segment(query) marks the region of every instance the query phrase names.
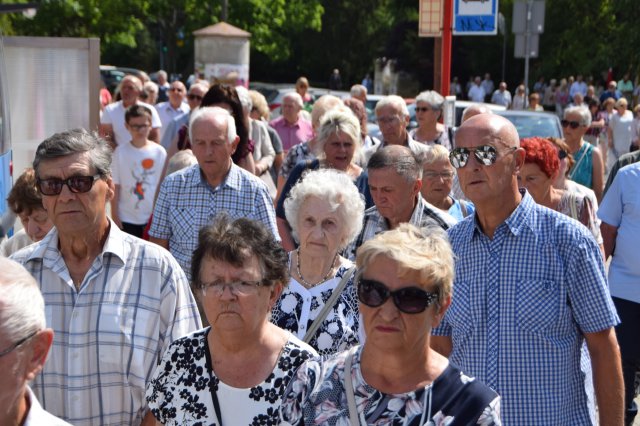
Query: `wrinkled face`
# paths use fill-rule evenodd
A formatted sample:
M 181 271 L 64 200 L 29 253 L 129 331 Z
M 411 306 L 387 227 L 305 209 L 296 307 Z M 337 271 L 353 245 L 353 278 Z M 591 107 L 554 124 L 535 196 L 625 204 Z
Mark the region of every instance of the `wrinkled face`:
M 63 185 L 59 195 L 42 195 L 43 205 L 51 221 L 56 227 L 61 235 L 68 233 L 74 235 L 80 234 L 90 235 L 108 225 L 106 207 L 114 195 L 114 185 L 110 177 L 95 179 L 90 190 L 84 193 L 73 193 L 67 185 Z M 92 176 L 97 173 L 90 165 L 90 152 L 85 152 L 42 161 L 38 168 L 37 174 L 40 179 L 58 178 L 64 180 L 74 176 Z
M 368 176 L 369 189 L 375 205 L 381 215 L 391 222 L 407 222 L 411 216 L 415 207 L 416 197 L 423 183 L 419 179 L 412 183 L 400 175 L 392 167 L 387 167 L 380 169 L 369 169 Z
M 407 314 L 398 309 L 390 297 L 385 303 L 377 307 L 369 307 L 360 302 L 359 307 L 367 337 L 366 345 L 372 345 L 377 351 L 395 351 L 410 352 L 428 345 L 431 329 L 438 325 L 446 309 L 438 308 L 434 302 L 422 312 L 415 314 Z M 363 278 L 380 282 L 393 291 L 408 287 L 418 287 L 428 292 L 435 292 L 436 288 L 429 285 L 419 284 L 419 276 L 415 273 L 400 277 L 396 262 L 383 255 L 378 255 L 370 263 L 363 274 Z
M 303 202 L 298 213 L 297 224 L 300 249 L 302 253 L 314 256 L 322 256 L 328 258 L 333 257 L 344 244 L 346 231 L 343 218 L 340 215 L 327 201 L 315 196 L 309 196 Z
M 392 105 L 387 105 L 376 110 L 376 119 L 382 134 L 384 142 L 390 145 L 404 145 L 406 141 L 407 137 L 406 127 L 408 123 L 408 117 L 403 116 L 402 112 Z
M 179 82 L 180 81 L 176 81 L 171 84 L 168 93 L 169 99 L 171 104 L 175 106 L 179 106 L 184 100 L 186 93 L 186 89 L 183 83 Z
M 349 135 L 339 131 L 329 136 L 324 145 L 324 151 L 328 165 L 334 168 L 342 171 L 346 171 L 351 163 L 356 149 L 356 145 Z
M 526 188 L 536 202 L 540 204 L 545 200 L 547 200 L 555 177 L 548 177 L 541 169 L 538 164 L 526 162 L 521 169 L 518 178 L 519 188 Z
M 53 225 L 47 213 L 44 209 L 36 208 L 28 214 L 23 212 L 23 213 L 19 215 L 22 225 L 30 239 L 35 242 L 42 240 L 51 229 Z
M 261 286 L 251 285 L 251 283 L 262 282 L 263 276 L 258 259 L 255 254 L 247 259 L 241 267 L 237 267 L 226 262 L 207 257 L 202 260 L 200 271 L 200 281 L 206 286 L 212 283 L 229 283 L 243 281 L 247 283 L 249 291 L 235 292 L 228 284 L 221 287 L 221 292 L 210 289 L 205 291 L 201 290 L 202 303 L 206 317 L 214 330 L 224 333 L 229 332 L 247 333 L 258 330 L 266 324 L 271 309 L 281 290 L 281 286 Z
M 290 123 L 296 123 L 298 119 L 298 114 L 301 109 L 300 105 L 291 97 L 287 97 L 283 99 L 282 108 L 282 114 L 286 121 Z
M 513 178 L 518 167 L 514 149 L 487 128 L 469 127 L 461 127 L 456 134 L 456 147 L 474 149 L 485 144 L 494 147 L 497 151 L 497 158 L 493 164 L 486 166 L 479 162 L 473 153 L 470 154 L 466 165 L 456 170 L 461 188 L 466 196 L 475 204 L 500 202 L 504 195 L 512 191 Z M 518 150 L 522 153 L 522 149 Z
M 451 192 L 455 170 L 451 165 L 448 159 L 445 159 L 436 161 L 431 164 L 425 164 L 423 171 L 423 184 L 421 190 L 422 196 L 429 202 L 439 202 L 447 198 Z
M 227 126 L 226 121 L 221 117 L 207 117 L 194 123 L 192 129 L 192 150 L 202 171 L 208 180 L 216 180 L 226 175 L 231 165 L 231 156 L 235 150 L 237 144 L 237 140 L 233 143 L 228 143 Z
M 570 125 L 563 126 L 563 133 L 564 137 L 569 144 L 574 144 L 581 140 L 584 136 L 588 130 L 588 126 L 581 124 L 575 129 Z M 565 114 L 564 119 L 565 120 L 570 123 L 573 122 L 582 123 L 582 118 L 580 114 L 574 112 L 572 113 Z
M 201 86 L 195 85 L 190 88 L 188 96 L 187 95 L 187 100 L 191 110 L 194 110 L 201 105 L 202 100 L 206 92 Z
M 122 100 L 124 104 L 128 106 L 133 104 L 137 101 L 139 96 L 141 92 L 141 87 L 138 80 L 135 78 L 128 76 L 123 79 L 121 85 L 120 91 Z
M 434 125 L 440 117 L 440 110 L 434 108 L 426 102 L 418 102 L 416 106 L 416 119 L 420 125 Z
M 12 412 L 9 411 L 18 407 L 21 399 L 24 398 L 25 387 L 27 383 L 27 369 L 26 354 L 19 354 L 24 348 L 20 347 L 13 350 L 0 358 L 0 367 L 3 371 L 2 386 L 0 386 L 0 417 L 5 418 Z M 4 351 L 12 347 L 16 342 L 9 339 L 4 332 L 0 332 L 0 351 Z

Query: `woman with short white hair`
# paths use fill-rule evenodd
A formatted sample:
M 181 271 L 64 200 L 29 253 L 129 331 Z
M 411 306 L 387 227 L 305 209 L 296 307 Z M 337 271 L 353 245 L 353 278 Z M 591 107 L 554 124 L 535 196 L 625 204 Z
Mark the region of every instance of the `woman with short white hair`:
M 356 292 L 353 282 L 354 264 L 339 254 L 361 231 L 364 212 L 364 203 L 359 192 L 347 174 L 330 168 L 306 172 L 300 182 L 295 185 L 284 204 L 287 219 L 291 225 L 293 238 L 299 243 L 298 248 L 289 254 L 290 282 L 276 303 L 272 312 L 272 321 L 282 328 L 288 330 L 314 348 L 322 355 L 332 354 L 346 349 L 358 343 L 360 323 Z
M 441 145 L 448 149 L 452 147 L 449 139 L 448 130 L 444 124 L 437 122 L 442 116 L 445 98 L 435 91 L 422 91 L 416 98 L 416 118 L 418 122 L 418 128 L 410 130 L 409 134 L 415 141 L 423 143 L 430 146 L 437 145 Z

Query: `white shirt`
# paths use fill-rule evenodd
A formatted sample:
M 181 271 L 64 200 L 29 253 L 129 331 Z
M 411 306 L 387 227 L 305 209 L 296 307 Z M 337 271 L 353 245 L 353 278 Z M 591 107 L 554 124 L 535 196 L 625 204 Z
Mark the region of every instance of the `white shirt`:
M 161 121 L 162 125 L 160 132 L 160 140 L 161 140 L 165 130 L 170 122 L 175 118 L 181 115 L 190 111 L 190 108 L 188 104 L 183 101 L 178 108 L 174 108 L 169 101 L 155 104 L 155 108 L 158 114 Z
M 486 94 L 484 88 L 475 84 L 469 89 L 468 96 L 471 101 L 478 102 L 484 102 L 484 99 Z
M 70 424 L 52 415 L 43 409 L 39 403 L 32 390 L 27 386 L 27 396 L 30 406 L 27 417 L 24 422 L 23 426 L 71 426 Z
M 167 251 L 156 245 L 126 234 L 111 222 L 109 234 L 101 252 L 94 262 L 77 291 L 58 247 L 58 232 L 55 228 L 41 241 L 13 254 L 12 259 L 22 264 L 37 279 L 45 301 L 46 324 L 54 330 L 54 340 L 47 362 L 32 384 L 34 392 L 45 410 L 78 426 L 139 424 L 146 409 L 145 388 L 161 356 L 172 341 L 201 327 L 200 317 L 186 277 L 175 260 Z
M 125 125 L 125 109 L 121 101 L 119 101 L 106 106 L 100 118 L 101 124 L 110 124 L 113 129 L 114 138 L 117 145 L 131 141 L 131 135 Z M 156 110 L 152 105 L 138 101 L 137 104 L 147 107 L 152 112 L 152 128 L 162 128 L 162 123 Z

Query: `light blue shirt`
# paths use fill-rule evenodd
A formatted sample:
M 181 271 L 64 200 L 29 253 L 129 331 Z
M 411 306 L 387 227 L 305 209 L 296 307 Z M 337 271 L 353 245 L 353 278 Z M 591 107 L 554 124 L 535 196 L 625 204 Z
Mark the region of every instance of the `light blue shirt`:
M 606 194 L 598 210 L 597 214 L 600 219 L 610 225 L 618 228 L 615 244 L 615 248 L 609 270 L 609 282 L 612 296 L 635 302 L 640 304 L 640 262 L 638 241 L 640 241 L 640 163 L 634 163 L 619 170 L 612 184 Z

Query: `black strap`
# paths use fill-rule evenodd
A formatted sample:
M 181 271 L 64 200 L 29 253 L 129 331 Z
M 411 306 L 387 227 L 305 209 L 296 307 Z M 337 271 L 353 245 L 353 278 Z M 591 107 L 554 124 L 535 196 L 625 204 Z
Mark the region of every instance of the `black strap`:
M 222 424 L 221 411 L 219 401 L 217 397 L 217 394 L 214 388 L 213 363 L 212 365 L 211 353 L 208 342 L 208 335 L 210 331 L 210 327 L 206 332 L 205 339 L 205 351 L 206 361 L 210 379 L 209 386 L 210 391 L 215 412 L 218 422 L 219 426 L 223 426 Z

